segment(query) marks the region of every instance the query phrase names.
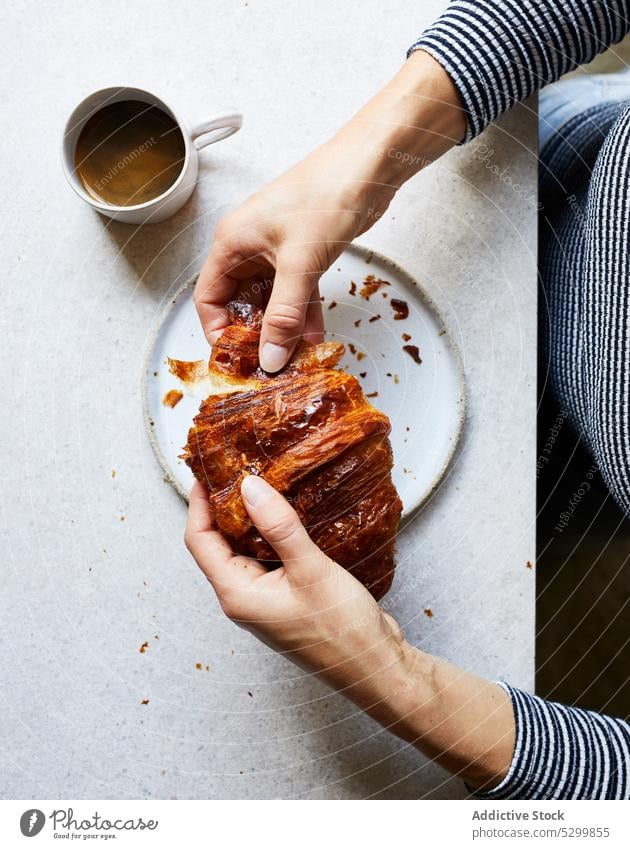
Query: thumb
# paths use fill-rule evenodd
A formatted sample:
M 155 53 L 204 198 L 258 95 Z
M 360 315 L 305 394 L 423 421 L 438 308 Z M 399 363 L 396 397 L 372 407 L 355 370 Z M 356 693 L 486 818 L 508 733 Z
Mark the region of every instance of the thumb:
M 287 574 L 300 581 L 309 581 L 308 573 L 327 558 L 309 537 L 296 512 L 281 494 L 262 478 L 255 475 L 247 475 L 241 485 L 241 494 L 249 516 L 266 541 L 271 545 L 287 569 Z
M 285 366 L 304 330 L 307 312 L 313 291 L 317 285 L 321 271 L 309 271 L 306 263 L 296 266 L 295 259 L 288 260 L 279 256 L 272 290 L 268 305 L 265 310 L 260 339 L 260 365 L 265 371 L 275 373 Z

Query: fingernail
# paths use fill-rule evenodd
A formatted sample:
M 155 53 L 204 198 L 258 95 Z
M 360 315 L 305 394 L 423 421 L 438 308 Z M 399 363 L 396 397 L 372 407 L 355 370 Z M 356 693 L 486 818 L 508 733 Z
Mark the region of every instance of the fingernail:
M 251 506 L 255 506 L 267 497 L 269 488 L 267 483 L 262 479 L 255 475 L 249 475 L 243 479 L 241 486 L 241 494 L 245 501 Z
M 263 370 L 274 373 L 280 370 L 285 364 L 288 357 L 288 350 L 283 346 L 268 342 L 263 345 L 260 357 L 260 365 Z

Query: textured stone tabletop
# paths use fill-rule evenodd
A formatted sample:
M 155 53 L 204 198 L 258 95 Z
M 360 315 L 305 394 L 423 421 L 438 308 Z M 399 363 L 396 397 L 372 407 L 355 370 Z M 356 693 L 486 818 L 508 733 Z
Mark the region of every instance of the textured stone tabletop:
M 464 786 L 224 618 L 212 592 L 181 543 L 186 510 L 154 459 L 144 428 L 140 390 L 143 355 L 152 323 L 174 289 L 199 268 L 221 215 L 324 139 L 396 72 L 409 45 L 445 4 L 363 1 L 357 4 L 307 0 L 193 3 L 63 2 L 54 6 L 30 0 L 4 11 L 3 94 L 4 204 L 2 243 L 2 586 L 0 597 L 0 796 L 30 798 L 449 798 L 465 796 Z M 401 263 L 428 287 L 461 347 L 468 388 L 468 416 L 458 456 L 438 493 L 402 536 L 391 608 L 410 640 L 471 670 L 530 688 L 534 681 L 534 551 L 535 529 L 536 197 L 535 111 L 522 106 L 468 147 L 458 149 L 403 188 L 383 219 L 361 240 Z M 76 103 L 94 89 L 119 83 L 152 89 L 193 122 L 232 104 L 246 115 L 241 133 L 201 154 L 200 184 L 191 201 L 172 220 L 138 229 L 104 220 L 78 201 L 61 174 L 59 147 L 63 122 Z

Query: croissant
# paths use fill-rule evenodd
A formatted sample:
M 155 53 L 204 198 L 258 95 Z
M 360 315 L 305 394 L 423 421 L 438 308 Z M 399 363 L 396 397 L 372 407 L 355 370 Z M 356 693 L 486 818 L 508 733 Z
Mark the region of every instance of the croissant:
M 210 375 L 230 384 L 228 394 L 212 394 L 203 401 L 189 431 L 183 458 L 196 478 L 207 485 L 218 526 L 238 553 L 277 563 L 277 556 L 251 523 L 240 496 L 240 485 L 245 474 L 261 475 L 290 501 L 316 544 L 365 585 L 378 600 L 390 589 L 394 571 L 394 542 L 403 506 L 390 476 L 394 458 L 388 436 L 391 428 L 387 416 L 369 404 L 357 379 L 336 367 L 345 350 L 341 343 L 331 342 L 314 345 L 301 340 L 288 366 L 280 374 L 268 375 L 258 365 L 258 344 L 263 315 L 260 308 L 240 301 L 227 305 L 231 322 L 213 347 L 208 370 Z M 171 370 L 181 378 L 184 364 L 171 360 Z

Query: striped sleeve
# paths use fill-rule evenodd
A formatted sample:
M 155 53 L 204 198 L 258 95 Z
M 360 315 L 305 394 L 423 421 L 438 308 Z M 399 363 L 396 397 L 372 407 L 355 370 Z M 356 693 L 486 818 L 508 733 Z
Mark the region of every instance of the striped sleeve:
M 483 799 L 630 799 L 630 725 L 622 720 L 544 700 L 514 688 L 503 682 L 498 682 L 510 696 L 516 721 L 516 743 L 509 771 L 501 783 L 489 791 L 474 793 L 475 797 Z
M 460 94 L 468 116 L 467 141 L 475 137 L 490 123 L 514 105 L 579 65 L 588 62 L 608 47 L 620 41 L 630 29 L 630 0 L 499 0 L 452 0 L 443 15 L 420 36 L 407 53 L 422 49 L 434 57 L 450 75 Z

